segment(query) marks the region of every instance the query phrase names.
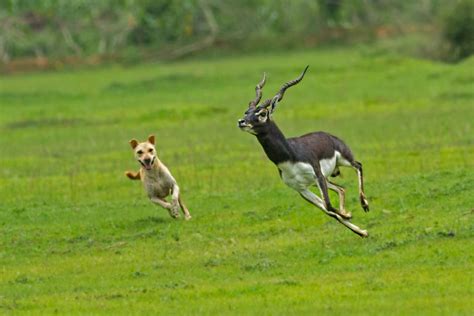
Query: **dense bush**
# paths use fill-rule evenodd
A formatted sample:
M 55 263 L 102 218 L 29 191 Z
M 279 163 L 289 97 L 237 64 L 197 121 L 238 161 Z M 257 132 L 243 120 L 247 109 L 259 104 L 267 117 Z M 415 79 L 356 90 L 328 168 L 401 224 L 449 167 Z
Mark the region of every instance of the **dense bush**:
M 372 0 L 359 1 L 339 0 L 252 0 L 232 1 L 210 0 L 62 0 L 35 1 L 20 0 L 0 0 L 0 60 L 5 62 L 18 57 L 44 57 L 53 58 L 71 56 L 85 57 L 95 55 L 119 56 L 127 53 L 140 51 L 165 52 L 173 56 L 181 56 L 217 44 L 232 48 L 285 45 L 299 46 L 303 43 L 316 43 L 335 38 L 370 38 L 373 34 L 384 35 L 387 29 L 398 30 L 422 23 L 433 23 L 438 11 L 449 5 L 450 1 L 435 0 L 413 1 Z M 461 17 L 454 17 L 452 21 L 448 19 L 446 37 L 456 43 L 457 54 L 462 56 L 473 47 L 464 39 L 472 32 L 463 21 L 469 18 L 461 7 Z M 382 25 L 385 31 L 378 30 Z
M 474 53 L 474 2 L 471 0 L 463 0 L 458 2 L 451 12 L 445 17 L 443 25 L 443 36 L 448 42 L 450 47 L 448 60 L 458 60 L 469 56 Z

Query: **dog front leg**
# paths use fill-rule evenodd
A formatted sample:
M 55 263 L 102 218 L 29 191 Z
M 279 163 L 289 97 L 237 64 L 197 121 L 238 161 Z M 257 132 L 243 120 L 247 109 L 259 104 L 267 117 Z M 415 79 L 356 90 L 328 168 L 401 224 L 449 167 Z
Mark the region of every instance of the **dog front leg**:
M 164 200 L 157 197 L 150 197 L 150 200 L 154 203 L 159 205 L 168 210 L 171 209 L 172 206 L 171 203 L 168 202 Z
M 129 179 L 134 180 L 140 180 L 141 176 L 140 177 L 140 172 L 134 173 L 130 171 L 127 171 L 125 174 Z
M 171 217 L 175 218 L 179 218 L 179 213 L 176 209 L 172 203 L 167 202 L 164 200 L 157 197 L 151 197 L 150 200 L 155 203 L 158 204 L 164 208 L 167 209 Z

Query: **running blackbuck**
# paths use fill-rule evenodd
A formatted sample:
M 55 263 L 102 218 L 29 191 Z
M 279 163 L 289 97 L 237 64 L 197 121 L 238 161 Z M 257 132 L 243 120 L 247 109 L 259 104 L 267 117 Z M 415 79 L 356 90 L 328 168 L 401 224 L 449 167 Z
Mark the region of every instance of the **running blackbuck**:
M 273 120 L 272 116 L 278 104 L 283 98 L 285 91 L 289 88 L 299 83 L 303 78 L 308 68 L 308 65 L 299 77 L 284 84 L 274 97 L 266 100 L 259 105 L 262 95 L 262 89 L 266 81 L 266 77 L 264 73 L 262 81 L 256 85 L 256 98 L 248 104 L 249 106 L 243 118 L 238 121 L 238 126 L 241 130 L 246 131 L 256 136 L 267 156 L 277 167 L 284 183 L 299 193 L 304 199 L 321 209 L 328 215 L 334 218 L 358 235 L 364 237 L 368 236 L 367 231 L 360 228 L 350 222 L 351 213 L 345 210 L 345 193 L 344 188 L 328 180 L 329 176 L 335 177 L 340 174 L 339 166 L 353 167 L 357 172 L 359 184 L 359 194 L 361 205 L 365 212 L 369 211 L 368 202 L 363 191 L 363 177 L 362 164 L 355 160 L 350 148 L 340 139 L 325 132 L 315 132 L 292 138 L 286 138 Z M 328 189 L 335 191 L 339 197 L 339 210 L 331 205 L 328 193 Z M 308 189 L 312 186 L 318 186 L 322 199 Z

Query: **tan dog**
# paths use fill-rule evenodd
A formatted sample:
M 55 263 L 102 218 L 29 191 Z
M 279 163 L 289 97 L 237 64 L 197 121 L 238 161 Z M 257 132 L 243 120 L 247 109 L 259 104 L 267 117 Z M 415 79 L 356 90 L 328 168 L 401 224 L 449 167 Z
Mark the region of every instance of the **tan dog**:
M 147 141 L 140 143 L 134 139 L 129 142 L 135 154 L 136 158 L 141 165 L 139 172 L 135 173 L 128 171 L 125 173 L 127 177 L 133 180 L 141 180 L 144 185 L 145 190 L 150 200 L 168 210 L 169 214 L 174 218 L 179 218 L 179 208 L 180 206 L 186 220 L 191 219 L 191 215 L 181 199 L 179 186 L 167 167 L 158 159 L 155 147 L 155 137 L 150 135 Z M 171 194 L 171 203 L 165 200 Z

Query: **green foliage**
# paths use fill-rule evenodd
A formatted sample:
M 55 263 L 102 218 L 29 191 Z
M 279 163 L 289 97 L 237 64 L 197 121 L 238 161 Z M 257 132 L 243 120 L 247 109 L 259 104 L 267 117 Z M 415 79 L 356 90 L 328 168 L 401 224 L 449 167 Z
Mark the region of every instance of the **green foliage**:
M 0 78 L 0 313 L 51 314 L 233 314 L 238 315 L 319 314 L 353 315 L 382 314 L 409 315 L 467 315 L 472 313 L 474 234 L 474 159 L 473 58 L 454 65 L 415 60 L 392 54 L 382 54 L 372 47 L 343 49 L 294 51 L 283 54 L 259 54 L 212 60 L 198 60 L 167 64 L 147 64 L 125 69 L 118 66 L 89 70 L 21 75 Z M 363 162 L 371 211 L 365 215 L 358 204 L 356 175 L 351 169 L 341 169 L 343 177 L 334 180 L 346 187 L 346 207 L 354 214 L 353 222 L 369 230 L 371 237 L 363 240 L 309 204 L 284 185 L 253 136 L 239 131 L 235 124 L 243 114 L 263 71 L 269 74 L 263 97 L 272 96 L 284 81 L 294 78 L 307 63 L 311 66 L 303 82 L 287 92 L 274 117 L 288 137 L 323 129 L 343 138 L 351 146 L 357 158 Z M 188 222 L 171 219 L 166 212 L 148 201 L 140 184 L 125 178 L 123 171 L 139 169 L 128 144 L 130 138 L 144 139 L 150 133 L 156 134 L 158 154 L 177 178 L 194 219 Z
M 467 57 L 474 53 L 474 2 L 470 0 L 462 0 L 457 2 L 451 12 L 445 17 L 443 27 L 443 33 L 444 37 L 448 42 L 451 48 L 449 52 L 450 54 L 446 59 L 456 61 Z
M 158 1 L 148 0 L 139 2 L 136 23 L 130 35 L 131 43 L 141 45 L 159 44 L 165 42 L 172 42 L 181 40 L 186 37 L 192 37 L 194 32 L 194 19 L 193 14 L 197 12 L 196 1 L 180 1 L 166 0 Z
M 0 36 L 0 57 L 4 58 L 32 56 L 62 57 L 72 55 L 83 55 L 87 56 L 96 53 L 102 54 L 111 53 L 124 46 L 127 35 L 131 31 L 133 11 L 132 1 L 115 1 L 111 0 L 99 1 L 85 0 L 63 1 L 59 0 L 43 1 L 11 1 L 6 1 L 9 5 L 6 10 L 0 10 L 0 26 L 5 36 Z
M 334 39 L 349 38 L 354 41 L 373 37 L 379 26 L 411 29 L 420 23 L 434 24 L 438 12 L 450 7 L 448 3 L 437 0 L 415 1 L 366 0 L 362 1 L 322 0 L 317 1 L 307 0 L 257 0 L 235 1 L 205 0 L 123 0 L 119 1 L 65 0 L 34 1 L 3 0 L 0 6 L 0 59 L 5 63 L 14 58 L 22 57 L 53 58 L 62 58 L 70 56 L 79 56 L 83 58 L 93 55 L 120 56 L 139 55 L 136 51 L 168 52 L 169 49 L 196 43 L 212 35 L 212 44 L 220 43 L 232 49 L 290 46 L 301 46 Z M 216 26 L 210 24 L 209 15 Z

